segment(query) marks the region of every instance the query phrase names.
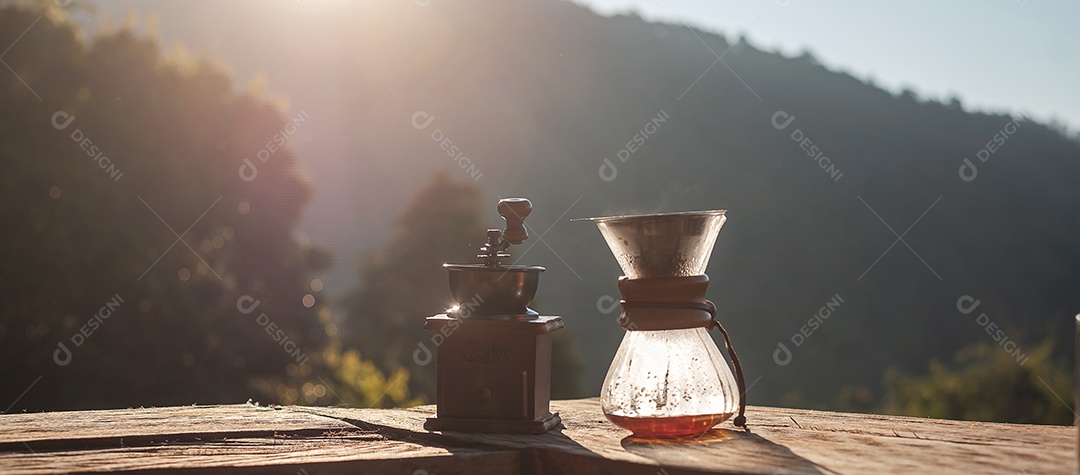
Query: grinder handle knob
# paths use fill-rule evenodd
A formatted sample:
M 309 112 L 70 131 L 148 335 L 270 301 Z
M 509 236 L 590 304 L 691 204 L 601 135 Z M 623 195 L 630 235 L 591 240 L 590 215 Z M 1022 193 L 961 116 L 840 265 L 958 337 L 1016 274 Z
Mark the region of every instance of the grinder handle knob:
M 528 238 L 528 232 L 523 223 L 525 218 L 531 213 L 532 205 L 528 199 L 522 198 L 506 198 L 500 200 L 497 209 L 499 213 L 506 222 L 506 229 L 503 234 L 503 238 L 507 241 L 513 244 L 520 244 Z

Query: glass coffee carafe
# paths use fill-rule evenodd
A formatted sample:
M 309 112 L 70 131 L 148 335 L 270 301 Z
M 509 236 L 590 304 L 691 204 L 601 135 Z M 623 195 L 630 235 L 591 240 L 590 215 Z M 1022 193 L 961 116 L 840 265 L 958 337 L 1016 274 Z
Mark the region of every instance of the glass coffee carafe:
M 712 211 L 588 218 L 596 223 L 624 273 L 619 281 L 623 310 L 619 322 L 627 331 L 608 371 L 600 395 L 603 412 L 609 420 L 641 437 L 669 437 L 701 434 L 739 413 L 734 422 L 739 426 L 745 426 L 744 384 L 738 360 L 722 327 L 715 319 L 715 306 L 704 297 L 708 282 L 705 271 L 718 234 L 726 220 L 725 211 Z M 737 380 L 707 331 L 713 328 L 721 330 L 736 370 Z

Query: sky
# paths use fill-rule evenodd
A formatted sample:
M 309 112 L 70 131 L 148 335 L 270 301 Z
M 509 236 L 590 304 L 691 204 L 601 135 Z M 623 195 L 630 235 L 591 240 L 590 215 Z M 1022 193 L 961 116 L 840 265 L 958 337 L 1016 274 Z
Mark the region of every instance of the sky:
M 895 92 L 908 88 L 924 98 L 943 100 L 956 95 L 968 110 L 1021 113 L 1043 121 L 1054 119 L 1067 125 L 1072 132 L 1080 131 L 1080 25 L 1080 2 L 1073 0 L 931 0 L 855 1 L 833 0 L 576 0 L 606 15 L 634 12 L 646 19 L 690 24 L 734 38 L 742 34 L 756 47 L 796 55 L 806 49 L 830 69 L 844 70 L 861 79 L 871 79 L 879 86 Z
M 829 69 L 843 71 L 895 92 L 910 87 L 919 97 L 942 100 L 955 96 L 961 99 L 966 110 L 1028 115 L 1044 123 L 1054 118 L 1075 133 L 1080 133 L 1080 27 L 1080 0 L 947 0 L 879 0 L 873 3 L 838 0 L 575 0 L 606 16 L 633 11 L 649 20 L 684 23 L 733 38 L 743 34 L 755 47 L 794 56 L 807 49 Z M 244 88 L 256 75 L 266 79 L 269 91 L 287 101 L 290 117 L 304 109 L 314 117 L 342 115 L 344 106 L 318 99 L 330 89 L 336 92 L 369 71 L 363 64 L 357 64 L 353 56 L 377 43 L 374 53 L 390 47 L 378 38 L 389 28 L 354 25 L 350 20 L 332 21 L 343 7 L 357 10 L 350 0 L 306 0 L 199 2 L 132 0 L 86 0 L 104 17 L 119 24 L 132 10 L 140 11 L 145 22 L 152 11 L 166 50 L 182 45 L 196 56 L 222 60 L 229 65 L 239 88 Z M 348 251 L 362 242 L 373 248 L 392 238 L 392 226 L 369 226 L 364 223 L 387 222 L 401 204 L 386 202 L 384 188 L 405 189 L 413 186 L 413 177 L 387 172 L 370 179 L 379 186 L 356 186 L 356 176 L 373 175 L 370 167 L 344 170 L 342 161 L 331 158 L 356 153 L 332 137 L 354 133 L 349 123 L 324 122 L 303 130 L 293 144 L 304 169 L 320 184 L 302 219 L 300 230 L 340 253 L 331 278 L 327 278 L 327 289 L 355 277 Z M 343 225 L 332 212 L 342 202 L 374 204 L 351 208 L 357 219 Z M 393 0 L 419 11 L 428 2 L 454 2 L 450 0 Z M 93 32 L 101 17 L 77 15 L 84 27 Z M 267 42 L 265 36 L 281 32 L 301 41 Z M 249 34 L 237 37 L 238 17 Z M 310 44 L 327 44 L 333 47 L 309 49 Z M 335 194 L 329 190 L 349 190 L 348 195 Z M 337 80 L 326 77 L 328 68 Z

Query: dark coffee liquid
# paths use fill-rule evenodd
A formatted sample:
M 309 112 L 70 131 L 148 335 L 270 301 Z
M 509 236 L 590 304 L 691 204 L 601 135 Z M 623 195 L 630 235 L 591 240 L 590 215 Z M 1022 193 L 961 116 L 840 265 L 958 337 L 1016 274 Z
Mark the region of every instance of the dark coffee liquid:
M 671 437 L 703 434 L 716 425 L 725 421 L 731 417 L 734 413 L 714 414 L 666 417 L 632 417 L 613 415 L 605 415 L 611 422 L 625 429 L 632 431 L 635 436 L 648 437 Z

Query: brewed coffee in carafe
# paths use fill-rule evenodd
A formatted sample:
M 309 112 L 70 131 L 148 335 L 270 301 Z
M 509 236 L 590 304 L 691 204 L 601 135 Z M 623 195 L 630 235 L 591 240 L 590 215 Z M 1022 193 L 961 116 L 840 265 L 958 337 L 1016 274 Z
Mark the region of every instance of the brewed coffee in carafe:
M 608 371 L 600 395 L 603 412 L 610 421 L 642 437 L 668 437 L 700 434 L 738 414 L 735 425 L 744 425 L 741 369 L 725 335 L 739 376 L 737 380 L 707 331 L 711 328 L 721 328 L 715 318 L 715 306 L 704 297 L 708 281 L 705 271 L 718 234 L 726 219 L 724 211 L 697 212 L 591 218 L 597 225 L 623 271 L 618 285 L 623 294 L 621 324 L 627 331 Z

